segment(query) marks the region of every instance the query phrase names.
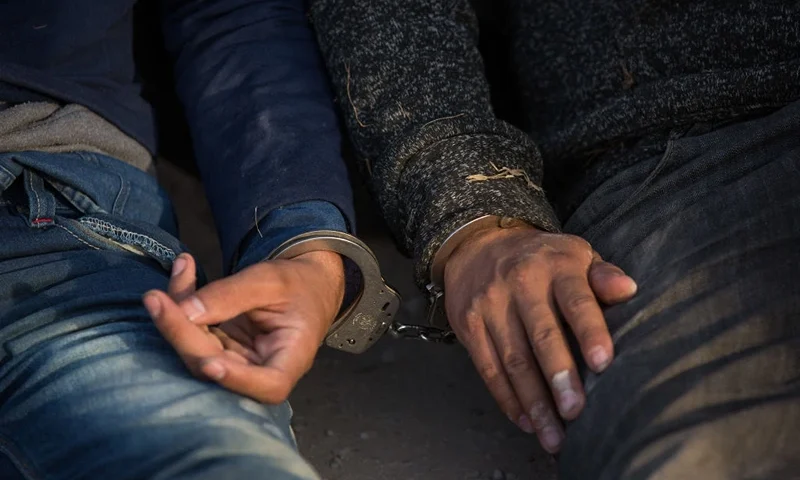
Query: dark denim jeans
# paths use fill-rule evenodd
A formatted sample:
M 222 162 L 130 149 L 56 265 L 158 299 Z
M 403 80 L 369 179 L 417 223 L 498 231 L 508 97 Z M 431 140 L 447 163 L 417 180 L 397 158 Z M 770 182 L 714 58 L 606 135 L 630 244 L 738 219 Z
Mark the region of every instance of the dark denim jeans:
M 28 152 L 0 154 L 0 357 L 0 479 L 226 479 L 315 479 L 317 474 L 299 457 L 289 424 L 291 415 L 289 405 L 265 406 L 192 377 L 154 327 L 139 300 L 147 289 L 166 287 L 173 258 L 184 249 L 178 241 L 170 203 L 153 178 L 114 159 L 92 154 L 53 154 Z
M 606 314 L 616 347 L 616 360 L 603 375 L 585 374 L 588 399 L 586 411 L 568 427 L 568 438 L 559 461 L 562 480 L 668 479 L 673 480 L 780 480 L 800 478 L 800 102 L 765 117 L 709 130 L 699 125 L 670 141 L 663 156 L 644 160 L 615 176 L 596 190 L 567 222 L 566 229 L 589 240 L 605 258 L 626 270 L 640 284 L 637 296 L 628 303 L 606 309 Z

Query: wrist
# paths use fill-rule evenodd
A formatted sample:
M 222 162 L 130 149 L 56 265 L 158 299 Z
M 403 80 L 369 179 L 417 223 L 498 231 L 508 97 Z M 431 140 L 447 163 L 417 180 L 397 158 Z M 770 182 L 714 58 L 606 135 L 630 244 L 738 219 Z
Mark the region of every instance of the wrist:
M 344 297 L 345 285 L 345 277 L 344 262 L 342 256 L 336 252 L 324 250 L 306 252 L 293 258 L 292 260 L 301 262 L 307 265 L 311 274 L 319 278 L 324 279 L 324 284 L 330 287 L 330 291 L 336 307 L 335 310 L 338 312 Z
M 268 256 L 268 260 L 283 260 L 294 259 L 298 268 L 290 268 L 303 284 L 304 291 L 311 292 L 315 303 L 322 295 L 318 292 L 331 291 L 327 282 L 329 278 L 341 279 L 336 305 L 324 305 L 325 318 L 340 305 L 346 279 L 353 275 L 345 275 L 345 265 L 354 265 L 360 273 L 360 291 L 353 304 L 336 316 L 325 337 L 325 344 L 343 351 L 361 353 L 378 340 L 390 328 L 399 307 L 399 296 L 383 279 L 377 259 L 368 246 L 354 236 L 334 231 L 315 231 L 300 235 L 285 242 Z M 327 272 L 328 278 L 320 274 L 321 269 Z M 345 264 L 343 257 L 349 259 Z M 331 252 L 337 252 L 333 257 Z
M 497 226 L 480 229 L 461 241 L 455 248 L 445 264 L 445 269 L 450 261 L 456 261 L 464 256 L 469 256 L 474 252 L 502 238 L 512 235 L 521 230 L 538 230 L 534 227 L 524 223 L 520 223 L 512 226 L 504 227 Z
M 433 287 L 444 289 L 444 274 L 446 266 L 455 257 L 457 252 L 462 252 L 479 242 L 489 241 L 494 237 L 515 228 L 534 228 L 523 221 L 509 217 L 502 217 L 491 215 L 487 215 L 475 219 L 463 225 L 449 235 L 444 241 L 434 256 L 430 269 L 429 290 Z

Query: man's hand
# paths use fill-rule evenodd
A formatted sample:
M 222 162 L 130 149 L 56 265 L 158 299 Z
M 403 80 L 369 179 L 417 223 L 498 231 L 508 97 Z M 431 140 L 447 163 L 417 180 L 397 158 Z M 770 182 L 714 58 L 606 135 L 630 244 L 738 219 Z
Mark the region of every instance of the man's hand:
M 564 429 L 553 407 L 555 403 L 562 419 L 575 419 L 584 406 L 586 397 L 564 333 L 564 324 L 568 325 L 578 342 L 589 367 L 598 373 L 607 367 L 613 356 L 613 345 L 599 303 L 612 304 L 627 300 L 636 293 L 636 283 L 617 267 L 602 260 L 586 241 L 578 237 L 562 234 L 551 234 L 526 226 L 505 229 L 491 228 L 479 232 L 459 245 L 447 262 L 445 269 L 446 308 L 451 326 L 470 354 L 480 374 L 503 411 L 525 432 L 536 433 L 544 448 L 551 453 L 558 451 L 564 438 Z
M 191 255 L 183 254 L 174 262 L 168 293 L 153 290 L 145 294 L 143 301 L 159 331 L 175 349 L 189 369 L 198 377 L 212 380 L 233 391 L 266 403 L 279 403 L 285 400 L 301 377 L 310 369 L 319 346 L 338 312 L 344 295 L 344 272 L 342 259 L 337 253 L 320 251 L 304 254 L 289 260 L 278 260 L 260 263 L 196 290 L 196 266 Z

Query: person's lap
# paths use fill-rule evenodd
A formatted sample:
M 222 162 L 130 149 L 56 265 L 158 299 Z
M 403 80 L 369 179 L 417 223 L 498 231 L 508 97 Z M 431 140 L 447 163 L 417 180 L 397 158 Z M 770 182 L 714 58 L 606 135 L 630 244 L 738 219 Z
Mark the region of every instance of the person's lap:
M 89 215 L 98 221 L 81 223 L 62 198 L 53 226 L 34 228 L 29 213 L 18 208 L 40 208 L 54 189 L 31 188 L 26 196 L 19 178 L 1 198 L 0 212 L 0 406 L 0 478 L 60 479 L 227 478 L 312 479 L 318 477 L 297 452 L 289 424 L 291 413 L 288 405 L 265 406 L 192 377 L 152 324 L 141 304 L 141 294 L 152 288 L 164 289 L 168 281 L 168 263 L 179 247 L 167 232 L 131 219 L 142 212 L 119 218 L 96 211 Z M 147 201 L 135 184 L 126 193 L 130 208 Z M 109 201 L 122 213 L 120 190 Z M 32 185 L 45 176 L 41 174 L 23 178 Z M 159 208 L 152 208 L 153 224 L 159 223 Z M 131 230 L 133 224 L 143 224 L 142 230 Z M 33 163 L 47 160 L 40 154 Z M 5 162 L 6 181 L 10 172 Z M 86 199 L 72 198 L 79 204 Z
M 563 480 L 610 479 L 787 479 L 800 477 L 800 222 L 800 103 L 763 118 L 672 141 L 663 157 L 650 159 L 614 177 L 595 192 L 566 224 L 567 230 L 588 239 L 604 258 L 620 266 L 639 283 L 639 292 L 633 301 L 607 309 L 606 316 L 615 342 L 616 359 L 603 375 L 586 374 L 587 408 L 569 428 L 559 465 Z
M 570 427 L 560 463 L 564 480 L 639 478 L 786 479 L 800 470 L 800 382 L 800 282 L 795 280 L 800 264 L 800 110 L 797 104 L 766 118 L 675 141 L 663 158 L 646 161 L 605 183 L 566 224 L 569 232 L 584 235 L 606 259 L 618 264 L 636 279 L 641 289 L 634 301 L 606 310 L 618 358 L 602 376 L 587 375 L 588 408 Z M 123 250 L 118 244 L 66 218 L 47 228 L 32 228 L 31 217 L 8 205 L 0 207 L 0 475 L 4 478 L 204 478 L 315 478 L 294 450 L 287 406 L 266 407 L 192 378 L 151 324 L 139 301 L 147 289 L 164 288 L 168 280 L 167 259 L 153 259 Z M 122 191 L 109 201 L 117 207 Z

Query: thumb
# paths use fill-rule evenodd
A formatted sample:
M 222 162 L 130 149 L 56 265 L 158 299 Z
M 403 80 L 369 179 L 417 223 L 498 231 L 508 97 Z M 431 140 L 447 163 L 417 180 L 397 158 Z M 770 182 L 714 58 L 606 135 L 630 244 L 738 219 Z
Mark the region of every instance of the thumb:
M 173 300 L 177 302 L 190 296 L 196 290 L 196 266 L 194 258 L 190 254 L 183 253 L 177 257 L 173 263 L 170 281 L 168 287 L 168 294 Z
M 236 317 L 244 313 L 264 307 L 276 301 L 280 301 L 283 288 L 283 283 L 274 266 L 267 261 L 253 266 L 231 276 L 212 282 L 181 301 L 179 305 L 189 320 L 197 324 L 206 325 L 218 324 Z
M 589 274 L 589 282 L 592 289 L 599 300 L 608 305 L 614 304 L 626 301 L 634 296 L 638 288 L 636 282 L 630 277 L 620 268 L 597 257 L 590 267 Z

